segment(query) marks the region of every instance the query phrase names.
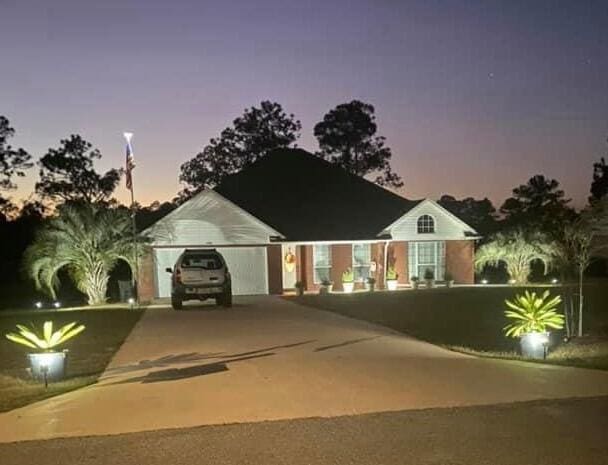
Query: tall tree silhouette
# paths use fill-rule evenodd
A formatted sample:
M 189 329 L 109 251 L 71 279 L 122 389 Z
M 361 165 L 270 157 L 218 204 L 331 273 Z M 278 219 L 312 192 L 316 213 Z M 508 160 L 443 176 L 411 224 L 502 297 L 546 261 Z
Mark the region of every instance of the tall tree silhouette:
M 181 166 L 180 181 L 187 186 L 179 196 L 184 199 L 206 187 L 210 188 L 220 183 L 225 176 L 236 173 L 265 155 L 272 150 L 292 146 L 300 135 L 301 125 L 300 121 L 295 119 L 294 114 L 286 114 L 279 103 L 267 101 L 262 101 L 259 107 L 253 107 L 246 109 L 243 115 L 235 119 L 232 126 L 223 130 L 218 138 L 212 138 L 207 146 L 192 159 Z
M 390 187 L 402 187 L 403 183 L 400 177 L 390 169 L 390 161 L 392 154 L 390 148 L 385 145 L 385 137 L 376 136 L 377 129 L 374 106 L 357 100 L 351 102 L 339 105 L 327 113 L 321 122 L 314 126 L 314 135 L 318 139 L 320 150 L 319 155 L 330 162 L 338 164 L 351 173 L 362 177 L 376 174 L 375 183 Z
M 14 181 L 16 177 L 21 177 L 25 176 L 25 171 L 33 166 L 31 159 L 31 155 L 22 148 L 14 148 L 8 144 L 8 140 L 14 136 L 15 130 L 11 127 L 8 119 L 4 116 L 0 116 L 0 191 L 5 191 L 14 189 L 17 187 Z M 0 195 L 0 213 L 11 210 L 14 208 L 10 200 Z
M 563 221 L 570 218 L 575 214 L 573 209 L 568 206 L 570 200 L 565 197 L 564 191 L 559 188 L 559 182 L 554 179 L 548 179 L 541 175 L 534 175 L 528 182 L 513 189 L 513 196 L 507 199 L 500 208 L 500 212 L 504 215 L 506 224 L 510 226 L 516 226 L 527 230 L 536 229 L 552 235 L 561 230 L 561 225 Z
M 593 164 L 593 179 L 590 190 L 591 194 L 589 201 L 592 205 L 599 200 L 608 196 L 608 166 L 603 156 L 599 162 Z
M 59 149 L 51 149 L 39 160 L 40 174 L 40 179 L 36 184 L 36 192 L 44 198 L 57 202 L 80 202 L 93 203 L 108 200 L 118 185 L 122 170 L 112 168 L 103 174 L 99 174 L 94 167 L 94 162 L 102 158 L 100 151 L 93 148 L 91 144 L 83 139 L 78 135 L 71 135 L 69 139 L 61 140 Z

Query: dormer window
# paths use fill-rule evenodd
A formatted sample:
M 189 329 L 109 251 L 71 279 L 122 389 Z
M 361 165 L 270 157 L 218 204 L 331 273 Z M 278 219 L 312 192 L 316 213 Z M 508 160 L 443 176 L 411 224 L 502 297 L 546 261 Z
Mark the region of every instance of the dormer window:
M 429 215 L 423 215 L 418 218 L 417 223 L 417 233 L 421 234 L 435 233 L 435 225 L 433 217 Z

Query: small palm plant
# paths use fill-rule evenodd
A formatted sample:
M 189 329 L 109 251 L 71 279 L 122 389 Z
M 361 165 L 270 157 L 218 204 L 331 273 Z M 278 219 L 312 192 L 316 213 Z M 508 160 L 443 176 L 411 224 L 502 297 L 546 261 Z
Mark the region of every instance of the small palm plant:
M 534 292 L 525 291 L 523 295 L 518 295 L 511 301 L 505 299 L 505 303 L 510 310 L 505 310 L 505 315 L 515 321 L 504 327 L 505 335 L 508 337 L 518 338 L 530 333 L 542 333 L 546 332 L 548 328 L 555 329 L 562 329 L 564 325 L 564 316 L 557 312 L 557 307 L 562 301 L 561 296 L 555 296 L 551 298 L 548 289 L 540 297 Z
M 398 275 L 394 267 L 393 266 L 389 266 L 387 270 L 386 277 L 387 280 L 396 280 L 398 279 Z
M 55 348 L 84 331 L 85 325 L 77 325 L 77 322 L 72 322 L 53 332 L 53 321 L 46 321 L 43 325 L 42 333 L 40 335 L 33 327 L 29 328 L 22 325 L 17 325 L 19 332 L 6 334 L 6 338 L 11 341 L 25 346 L 31 348 L 46 351 L 51 351 Z
M 343 272 L 342 277 L 342 281 L 343 283 L 347 283 L 354 282 L 354 274 L 351 268 L 348 268 Z

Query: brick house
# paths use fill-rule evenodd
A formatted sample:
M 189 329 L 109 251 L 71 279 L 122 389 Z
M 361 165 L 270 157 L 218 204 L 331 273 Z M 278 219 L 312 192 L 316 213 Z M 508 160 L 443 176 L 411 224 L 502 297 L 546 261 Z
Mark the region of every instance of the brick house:
M 341 275 L 348 267 L 353 270 L 357 287 L 363 287 L 368 277 L 375 277 L 378 288 L 383 288 L 386 268 L 393 266 L 397 272 L 400 285 L 407 286 L 412 276 L 422 277 L 427 269 L 431 270 L 438 281 L 442 281 L 447 270 L 457 283 L 473 283 L 474 240 L 478 237 L 475 230 L 432 200 L 408 200 L 300 149 L 286 149 L 273 152 L 244 170 L 227 178 L 213 190 L 204 190 L 167 215 L 144 232 L 151 237 L 152 253 L 142 262 L 139 279 L 140 297 L 143 301 L 170 296 L 170 277 L 165 268 L 172 267 L 184 248 L 217 248 L 227 261 L 232 277 L 234 294 L 279 294 L 294 288 L 296 282 L 300 280 L 308 291 L 316 290 L 324 279 L 334 282 L 334 290 L 341 291 Z

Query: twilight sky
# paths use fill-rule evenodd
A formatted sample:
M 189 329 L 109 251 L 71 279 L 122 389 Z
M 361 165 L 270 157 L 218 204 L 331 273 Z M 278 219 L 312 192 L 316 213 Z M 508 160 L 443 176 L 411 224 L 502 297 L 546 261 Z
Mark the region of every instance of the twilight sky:
M 7 116 L 18 133 L 11 145 L 22 146 L 37 158 L 71 133 L 79 133 L 105 154 L 100 169 L 124 165 L 123 130 L 132 130 L 137 167 L 134 173 L 136 195 L 142 203 L 172 198 L 179 189 L 179 165 L 193 156 L 246 108 L 266 99 L 277 101 L 302 121 L 303 129 L 298 145 L 312 151 L 318 148 L 311 129 L 331 107 L 356 98 L 375 105 L 380 132 L 393 150 L 393 168 L 405 179 L 404 195 L 415 198 L 442 195 L 489 197 L 499 205 L 514 187 L 539 172 L 559 180 L 569 196 L 580 206 L 588 194 L 593 162 L 608 153 L 608 1 L 596 1 L 481 1 L 385 0 L 321 1 L 257 0 L 231 1 L 175 0 L 65 1 L 0 0 L 0 114 Z M 33 169 L 13 198 L 27 197 L 38 173 Z M 126 202 L 127 192 L 122 181 L 116 196 Z

